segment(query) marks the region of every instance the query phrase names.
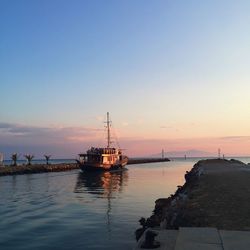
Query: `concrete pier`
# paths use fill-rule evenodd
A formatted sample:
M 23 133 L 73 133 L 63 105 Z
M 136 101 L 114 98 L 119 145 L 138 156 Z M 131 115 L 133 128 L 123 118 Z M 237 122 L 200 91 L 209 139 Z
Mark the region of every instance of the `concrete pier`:
M 160 242 L 159 250 L 249 250 L 250 246 L 250 232 L 242 231 L 237 231 L 219 230 L 215 228 L 203 228 L 191 227 L 182 228 L 182 227 L 177 230 L 170 230 L 154 229 L 152 230 L 158 233 L 155 239 L 156 241 Z M 143 249 L 140 247 L 144 240 L 144 234 L 135 248 L 135 250 Z
M 163 245 L 163 249 L 176 250 L 204 250 L 208 249 L 215 250 L 219 249 L 230 250 L 245 250 L 250 249 L 250 176 L 250 166 L 241 162 L 236 160 L 214 159 L 203 160 L 194 165 L 193 169 L 185 175 L 186 182 L 183 186 L 178 188 L 175 194 L 168 198 L 157 199 L 154 213 L 147 221 L 151 222 L 146 225 L 147 230 L 151 229 L 159 231 L 159 238 Z M 176 241 L 174 247 L 170 247 L 171 244 L 165 247 L 168 238 L 167 233 L 172 230 L 176 230 Z M 143 241 L 143 235 L 138 243 L 137 248 L 140 248 L 140 242 Z

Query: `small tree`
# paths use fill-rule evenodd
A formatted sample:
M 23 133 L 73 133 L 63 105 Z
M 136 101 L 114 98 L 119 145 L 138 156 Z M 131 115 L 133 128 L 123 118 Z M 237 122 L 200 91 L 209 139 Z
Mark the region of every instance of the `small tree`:
M 17 161 L 19 157 L 20 156 L 16 153 L 14 153 L 11 155 L 12 165 L 13 166 L 17 166 Z
M 51 157 L 51 155 L 44 155 L 44 156 L 46 160 L 46 164 L 49 165 L 49 161 Z
M 27 165 L 31 165 L 31 162 L 34 157 L 34 155 L 27 154 L 23 156 L 27 159 L 28 162 Z

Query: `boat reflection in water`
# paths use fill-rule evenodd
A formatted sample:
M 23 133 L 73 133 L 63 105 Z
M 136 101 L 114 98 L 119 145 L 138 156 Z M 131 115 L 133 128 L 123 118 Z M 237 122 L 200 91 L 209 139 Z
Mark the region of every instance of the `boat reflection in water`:
M 112 230 L 110 230 L 112 204 L 111 200 L 119 197 L 119 193 L 123 193 L 123 188 L 127 185 L 128 177 L 128 173 L 127 169 L 123 169 L 125 170 L 113 172 L 112 171 L 100 172 L 80 172 L 78 176 L 74 192 L 79 194 L 78 198 L 82 201 L 85 200 L 84 204 L 87 200 L 83 199 L 87 192 L 89 196 L 90 195 L 95 198 L 103 199 L 107 199 L 107 204 L 104 205 L 106 212 L 106 221 L 108 233 Z
M 116 198 L 111 196 L 114 194 L 118 192 L 122 192 L 123 188 L 126 184 L 128 179 L 128 172 L 125 168 L 124 170 L 115 172 L 108 172 L 110 171 L 102 172 L 80 172 L 78 176 L 77 181 L 75 188 L 75 193 L 84 193 L 86 192 L 97 195 L 101 198 Z

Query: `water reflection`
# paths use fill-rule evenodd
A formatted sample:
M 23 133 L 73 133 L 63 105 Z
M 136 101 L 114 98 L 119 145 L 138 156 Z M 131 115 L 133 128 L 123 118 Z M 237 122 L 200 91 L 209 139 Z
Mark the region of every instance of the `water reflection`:
M 87 193 L 92 195 L 96 198 L 103 198 L 107 200 L 107 204 L 105 204 L 106 216 L 106 227 L 108 234 L 108 238 L 110 239 L 112 238 L 111 234 L 112 222 L 111 217 L 112 211 L 112 204 L 111 199 L 117 198 L 117 194 L 123 193 L 123 188 L 127 185 L 128 177 L 128 173 L 127 169 L 122 171 L 114 172 L 105 172 L 99 173 L 91 172 L 79 173 L 76 184 L 74 192 L 79 194 L 79 192 L 83 194 L 87 192 Z
M 121 193 L 128 180 L 128 172 L 129 171 L 125 170 L 124 171 L 112 172 L 103 172 L 99 173 L 91 172 L 79 173 L 76 184 L 74 192 L 77 193 L 83 193 L 87 192 L 98 196 L 98 198 L 115 198 L 115 194 L 117 193 Z

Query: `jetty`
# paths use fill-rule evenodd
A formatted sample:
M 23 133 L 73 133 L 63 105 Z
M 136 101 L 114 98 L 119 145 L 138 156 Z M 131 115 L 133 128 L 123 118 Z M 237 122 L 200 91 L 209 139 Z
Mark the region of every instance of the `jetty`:
M 38 164 L 24 165 L 10 166 L 12 165 L 4 166 L 0 166 L 0 176 L 12 175 L 29 174 L 41 173 L 50 172 L 57 172 L 68 171 L 76 169 L 80 169 L 78 164 L 76 163 L 61 163 L 57 164 Z M 162 162 L 171 161 L 167 158 L 142 158 L 138 159 L 130 158 L 129 157 L 128 164 L 136 164 L 147 163 Z
M 207 160 L 202 160 L 195 164 L 190 172 L 186 172 L 185 177 L 186 182 L 183 186 L 179 186 L 174 194 L 167 198 L 156 199 L 155 208 L 151 217 L 141 223 L 143 226 L 136 231 L 138 242 L 136 249 L 139 249 L 141 245 L 145 240 L 145 236 L 148 230 L 156 230 L 157 234 L 155 240 L 161 242 L 162 249 L 176 250 L 193 249 L 220 249 L 241 250 L 249 249 L 250 243 L 250 218 L 249 214 L 250 208 L 250 165 L 244 163 L 233 159 L 229 160 L 223 159 L 211 159 Z
M 127 165 L 134 164 L 152 163 L 159 162 L 167 162 L 171 160 L 168 158 L 129 158 Z
M 41 173 L 50 172 L 56 172 L 67 171 L 75 169 L 79 169 L 78 165 L 75 163 L 61 163 L 57 164 L 48 164 L 50 165 L 44 164 L 40 164 L 24 165 L 12 166 L 8 166 L 0 167 L 0 176 L 12 175 L 29 174 Z

